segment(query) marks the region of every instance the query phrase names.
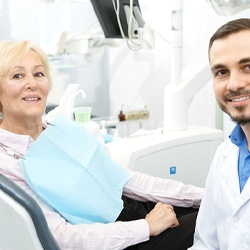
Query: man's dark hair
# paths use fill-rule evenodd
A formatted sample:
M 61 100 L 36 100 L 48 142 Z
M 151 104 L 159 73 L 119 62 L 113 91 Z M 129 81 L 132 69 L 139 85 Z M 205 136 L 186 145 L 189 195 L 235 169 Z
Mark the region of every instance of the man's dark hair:
M 218 39 L 224 38 L 230 35 L 231 34 L 239 32 L 243 30 L 250 30 L 250 18 L 241 18 L 239 19 L 238 19 L 230 21 L 219 28 L 213 35 L 210 39 L 208 52 L 210 53 L 210 50 L 212 46 L 214 41 Z

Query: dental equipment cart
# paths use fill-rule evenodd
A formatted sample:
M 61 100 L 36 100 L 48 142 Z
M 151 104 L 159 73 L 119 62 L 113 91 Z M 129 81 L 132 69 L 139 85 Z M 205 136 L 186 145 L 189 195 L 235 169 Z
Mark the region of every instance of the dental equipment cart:
M 214 155 L 217 148 L 223 141 L 223 133 L 221 130 L 203 127 L 191 127 L 186 130 L 180 131 L 168 131 L 164 132 L 159 130 L 154 133 L 134 136 L 120 139 L 107 144 L 107 149 L 111 157 L 122 166 L 131 170 L 148 174 L 154 176 L 165 178 L 169 178 L 181 181 L 186 184 L 191 184 L 204 188 L 207 175 Z

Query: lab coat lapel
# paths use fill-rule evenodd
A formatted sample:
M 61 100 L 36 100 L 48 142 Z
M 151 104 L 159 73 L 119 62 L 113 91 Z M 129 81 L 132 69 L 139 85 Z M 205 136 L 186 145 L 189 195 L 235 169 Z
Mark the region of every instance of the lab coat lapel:
M 225 183 L 226 187 L 222 187 L 226 190 L 224 191 L 228 190 L 232 195 L 237 203 L 240 196 L 239 182 L 238 175 L 238 161 L 239 151 L 238 147 L 230 143 L 229 147 L 226 148 L 224 152 L 224 163 L 221 170 L 221 174 L 222 178 Z
M 241 193 L 241 195 L 239 203 L 239 207 L 240 207 L 250 199 L 250 181 L 249 178 L 245 185 Z
M 236 145 L 231 144 L 224 152 L 226 156 L 223 167 L 222 172 L 222 177 L 226 184 L 225 188 L 231 192 L 233 197 L 235 198 L 235 212 L 237 212 L 242 206 L 245 203 L 249 200 L 250 196 L 250 180 L 248 180 L 242 192 L 240 193 L 239 183 L 238 170 L 238 165 L 239 149 Z

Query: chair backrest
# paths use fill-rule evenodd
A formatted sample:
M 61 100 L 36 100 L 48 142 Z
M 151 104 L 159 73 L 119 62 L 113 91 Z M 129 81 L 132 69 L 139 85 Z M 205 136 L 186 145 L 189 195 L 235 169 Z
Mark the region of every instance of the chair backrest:
M 49 250 L 58 250 L 60 249 L 49 229 L 44 215 L 40 207 L 35 200 L 16 184 L 11 180 L 0 173 L 0 250 L 38 250 L 42 249 Z

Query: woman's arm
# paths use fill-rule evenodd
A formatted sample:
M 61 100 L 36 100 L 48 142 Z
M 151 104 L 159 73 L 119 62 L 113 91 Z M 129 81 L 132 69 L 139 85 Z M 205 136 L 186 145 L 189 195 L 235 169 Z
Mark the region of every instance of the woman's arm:
M 72 225 L 64 220 L 58 213 L 45 211 L 45 216 L 49 225 L 50 230 L 59 244 L 62 250 L 66 249 L 71 250 L 88 249 L 92 250 L 101 249 L 124 249 L 132 245 L 145 241 L 149 239 L 149 227 L 145 219 L 128 222 L 117 222 L 105 224 L 98 223 L 92 224 L 84 224 Z

